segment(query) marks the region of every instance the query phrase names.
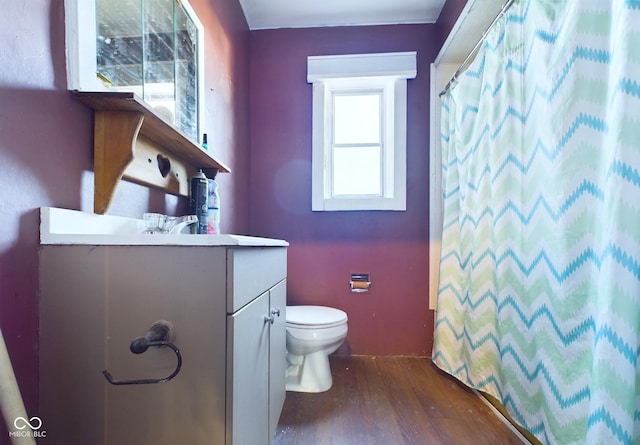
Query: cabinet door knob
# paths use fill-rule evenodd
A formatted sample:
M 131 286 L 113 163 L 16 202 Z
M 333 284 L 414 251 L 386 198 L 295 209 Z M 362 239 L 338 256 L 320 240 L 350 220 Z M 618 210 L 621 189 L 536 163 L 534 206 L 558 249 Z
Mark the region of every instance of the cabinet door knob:
M 264 321 L 265 325 L 267 323 L 274 324 L 275 320 L 274 316 L 273 315 L 269 316 L 265 315 L 264 317 Z
M 272 308 L 271 310 L 271 314 L 272 316 L 276 315 L 276 316 L 280 317 L 281 313 L 281 312 L 280 308 L 275 308 L 277 309 Z

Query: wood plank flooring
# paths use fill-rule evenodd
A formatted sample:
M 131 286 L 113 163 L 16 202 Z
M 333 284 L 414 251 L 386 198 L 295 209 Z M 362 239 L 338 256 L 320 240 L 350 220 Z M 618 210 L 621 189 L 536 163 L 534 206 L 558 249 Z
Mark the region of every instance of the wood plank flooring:
M 521 439 L 495 415 L 493 411 L 474 393 L 446 374 L 440 371 L 426 358 L 398 357 L 338 357 L 330 356 L 333 379 L 333 386 L 328 392 L 315 394 L 288 392 L 273 445 L 409 445 L 504 444 L 523 445 Z

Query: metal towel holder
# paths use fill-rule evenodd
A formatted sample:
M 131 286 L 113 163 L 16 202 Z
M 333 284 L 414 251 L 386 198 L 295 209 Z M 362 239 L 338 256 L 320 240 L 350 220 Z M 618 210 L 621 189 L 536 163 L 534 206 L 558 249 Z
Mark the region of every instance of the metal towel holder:
M 135 354 L 141 354 L 147 351 L 150 346 L 163 347 L 168 347 L 173 350 L 176 355 L 177 361 L 177 365 L 174 371 L 166 377 L 157 379 L 117 380 L 113 378 L 111 374 L 106 370 L 101 371 L 109 383 L 113 385 L 132 385 L 143 384 L 164 383 L 174 378 L 180 371 L 182 363 L 182 357 L 179 350 L 171 341 L 174 335 L 174 329 L 172 323 L 161 320 L 154 323 L 149 330 L 144 336 L 135 338 L 130 345 L 130 351 Z

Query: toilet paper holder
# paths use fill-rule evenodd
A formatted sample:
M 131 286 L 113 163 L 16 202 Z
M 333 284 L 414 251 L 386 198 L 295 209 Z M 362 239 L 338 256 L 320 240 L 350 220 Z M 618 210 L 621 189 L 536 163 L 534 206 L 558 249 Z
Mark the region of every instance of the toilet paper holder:
M 371 282 L 368 274 L 353 273 L 355 274 L 351 274 L 350 285 L 350 292 L 357 293 L 368 292 L 371 285 Z

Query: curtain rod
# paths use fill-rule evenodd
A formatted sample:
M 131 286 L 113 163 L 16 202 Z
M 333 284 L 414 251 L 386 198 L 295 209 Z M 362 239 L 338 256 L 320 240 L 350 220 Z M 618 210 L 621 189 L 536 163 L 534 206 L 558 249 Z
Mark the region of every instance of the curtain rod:
M 479 40 L 461 64 L 455 72 L 445 87 L 439 95 L 439 98 L 448 92 L 457 78 L 468 66 L 475 57 L 481 46 L 486 39 L 488 33 L 502 16 L 503 16 L 515 0 L 507 0 L 497 15 L 482 35 Z

